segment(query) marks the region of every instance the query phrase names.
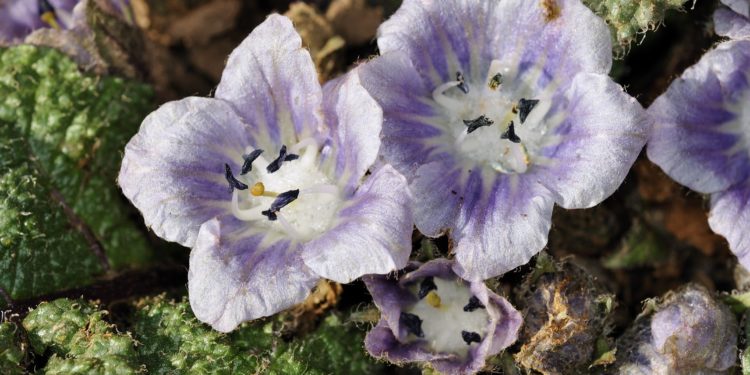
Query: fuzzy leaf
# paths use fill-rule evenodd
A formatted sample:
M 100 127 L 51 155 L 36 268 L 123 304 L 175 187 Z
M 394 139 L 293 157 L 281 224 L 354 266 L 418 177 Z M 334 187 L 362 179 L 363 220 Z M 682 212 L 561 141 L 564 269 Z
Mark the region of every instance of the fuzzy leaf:
M 3 172 L 5 189 L 0 192 L 3 203 L 0 209 L 13 215 L 4 215 L 2 233 L 16 233 L 15 240 L 3 238 L 0 260 L 0 287 L 8 290 L 12 298 L 24 298 L 84 283 L 94 275 L 110 268 L 116 269 L 148 262 L 151 252 L 143 235 L 129 218 L 131 209 L 121 197 L 115 181 L 124 145 L 135 132 L 150 107 L 151 91 L 147 86 L 112 77 L 98 77 L 81 73 L 75 63 L 63 54 L 51 49 L 22 45 L 0 49 L 0 122 L 13 129 L 15 144 L 9 146 L 7 137 L 3 137 L 2 156 L 4 169 L 17 171 L 12 177 Z M 33 270 L 42 274 L 55 274 L 56 282 L 30 281 L 23 278 Z M 30 227 L 20 215 L 29 212 L 38 223 L 44 223 L 44 228 Z M 35 236 L 47 236 L 55 242 L 42 246 L 32 243 Z M 91 262 L 91 255 L 81 255 L 82 248 L 98 256 L 100 262 Z M 70 272 L 47 271 L 49 267 L 71 268 Z M 14 165 L 4 161 L 22 151 Z M 35 263 L 14 260 L 24 258 L 46 259 Z M 27 184 L 26 189 L 11 189 L 15 185 Z M 70 231 L 72 226 L 78 234 L 65 234 L 63 230 Z

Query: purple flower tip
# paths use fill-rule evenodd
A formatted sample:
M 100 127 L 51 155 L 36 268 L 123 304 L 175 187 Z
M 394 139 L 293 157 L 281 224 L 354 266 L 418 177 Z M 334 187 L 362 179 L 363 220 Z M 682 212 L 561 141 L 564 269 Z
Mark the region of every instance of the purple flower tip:
M 685 71 L 647 110 L 655 122 L 647 150 L 648 158 L 660 167 L 672 178 L 691 189 L 711 196 L 709 224 L 715 232 L 727 238 L 731 249 L 745 267 L 750 267 L 750 113 L 746 104 L 750 96 L 750 40 L 737 40 L 722 43 L 704 55 L 699 62 Z
M 365 342 L 366 348 L 371 355 L 384 358 L 394 363 L 411 362 L 428 362 L 438 371 L 449 374 L 465 374 L 478 372 L 484 365 L 487 357 L 496 354 L 516 341 L 522 322 L 521 314 L 506 300 L 488 289 L 483 282 L 470 282 L 462 279 L 452 271 L 453 262 L 443 259 L 437 259 L 424 264 L 412 263 L 395 279 L 385 275 L 368 275 L 363 278 L 376 304 L 381 311 L 381 321 L 367 336 Z
M 499 275 L 525 263 L 546 245 L 554 203 L 567 208 L 586 208 L 598 204 L 615 191 L 643 147 L 650 124 L 639 104 L 607 76 L 612 63 L 610 33 L 605 23 L 578 0 L 556 0 L 560 15 L 551 20 L 540 0 L 484 0 L 466 1 L 444 0 L 405 0 L 399 10 L 379 28 L 378 46 L 383 55 L 362 66 L 362 83 L 384 109 L 382 157 L 407 178 L 415 198 L 415 220 L 417 228 L 428 237 L 448 232 L 454 242 L 457 262 L 456 272 L 466 279 L 480 280 Z
M 738 325 L 736 319 L 727 306 L 720 303 L 702 286 L 691 284 L 674 293 L 668 294 L 662 303 L 655 307 L 656 312 L 647 319 L 643 319 L 624 336 L 618 348 L 619 373 L 632 374 L 646 373 L 655 374 L 723 374 L 736 364 L 737 352 Z
M 274 14 L 258 27 L 231 54 L 214 98 L 191 97 L 165 104 L 146 118 L 140 129 L 127 146 L 118 179 L 124 193 L 143 214 L 146 224 L 159 236 L 192 248 L 188 283 L 191 306 L 197 317 L 220 331 L 229 331 L 244 321 L 269 315 L 303 301 L 320 277 L 346 283 L 365 274 L 387 273 L 404 267 L 410 254 L 412 225 L 411 198 L 405 179 L 388 164 L 373 168 L 380 144 L 381 109 L 360 85 L 356 70 L 321 87 L 311 58 L 288 18 Z

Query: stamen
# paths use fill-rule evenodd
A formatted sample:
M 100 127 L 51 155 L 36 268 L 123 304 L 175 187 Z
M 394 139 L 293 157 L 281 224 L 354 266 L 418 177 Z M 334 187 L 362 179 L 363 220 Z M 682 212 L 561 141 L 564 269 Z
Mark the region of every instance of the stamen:
M 430 291 L 437 290 L 437 286 L 434 282 L 434 278 L 432 277 L 426 277 L 421 281 L 420 286 L 420 288 L 418 292 L 418 297 L 420 300 L 424 298 Z
M 520 143 L 521 141 L 520 136 L 519 138 L 515 132 L 514 126 L 514 122 L 512 121 L 511 121 L 506 131 L 501 135 L 501 139 L 507 139 L 512 142 L 515 143 Z
M 295 154 L 287 154 L 287 149 L 285 145 L 282 145 L 279 152 L 279 156 L 266 167 L 266 170 L 270 173 L 276 172 L 280 168 L 283 161 L 287 161 L 296 160 L 299 156 Z
M 46 23 L 51 27 L 57 30 L 61 29 L 57 21 L 55 10 L 49 2 L 48 0 L 43 0 L 39 2 L 39 16 L 42 21 Z
M 440 297 L 435 290 L 431 290 L 426 296 L 425 299 L 427 303 L 431 306 L 435 308 L 437 308 L 441 307 L 441 303 L 442 301 Z
M 405 312 L 401 312 L 400 317 L 400 323 L 406 327 L 407 332 L 411 333 L 419 337 L 424 337 L 424 333 L 421 326 L 423 321 L 417 315 Z
M 269 209 L 261 212 L 265 216 L 267 216 L 270 221 L 274 221 L 278 218 L 276 214 L 280 211 L 280 209 L 286 206 L 298 198 L 299 194 L 299 190 L 295 189 L 279 194 L 276 198 L 272 203 Z
M 521 98 L 518 103 L 519 114 L 519 118 L 522 125 L 524 123 L 529 114 L 539 102 L 539 100 L 533 99 L 526 100 L 528 99 Z
M 477 342 L 477 343 L 481 342 L 481 337 L 478 333 L 474 332 L 462 331 L 461 334 L 463 341 L 468 345 L 469 345 L 473 342 Z
M 241 171 L 240 175 L 244 175 L 252 170 L 252 164 L 264 151 L 261 149 L 257 149 L 246 155 L 243 155 L 244 162 Z
M 467 133 L 471 133 L 481 127 L 493 125 L 495 122 L 488 118 L 484 115 L 482 115 L 477 118 L 472 120 L 463 120 L 464 124 L 468 127 Z
M 503 80 L 502 74 L 498 73 L 496 73 L 490 80 L 488 84 L 490 89 L 495 90 L 502 84 Z
M 225 175 L 226 179 L 230 186 L 231 191 L 234 191 L 234 189 L 243 190 L 248 189 L 248 186 L 237 179 L 235 177 L 233 174 L 229 165 L 225 163 Z
M 476 296 L 472 296 L 469 300 L 468 304 L 463 307 L 463 311 L 468 312 L 472 312 L 479 308 L 484 309 L 485 307 L 479 300 Z
M 457 87 L 463 92 L 466 94 L 470 93 L 469 92 L 469 86 L 467 85 L 461 72 L 457 72 L 456 75 L 456 79 L 459 83 Z

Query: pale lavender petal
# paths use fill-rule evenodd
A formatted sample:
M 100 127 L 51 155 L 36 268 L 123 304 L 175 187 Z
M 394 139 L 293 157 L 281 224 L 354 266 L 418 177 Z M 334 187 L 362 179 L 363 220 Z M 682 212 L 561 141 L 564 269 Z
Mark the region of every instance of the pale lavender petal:
M 261 148 L 277 150 L 282 144 L 294 144 L 307 137 L 319 137 L 321 122 L 318 114 L 322 100 L 322 91 L 318 81 L 316 71 L 308 50 L 301 46 L 301 39 L 289 19 L 280 15 L 272 14 L 248 36 L 230 55 L 220 82 L 216 90 L 215 97 L 229 101 L 247 124 L 251 125 Z
M 190 97 L 185 99 L 165 104 L 144 120 L 139 131 L 126 146 L 118 181 L 124 193 L 143 214 L 146 225 L 162 238 L 188 246 L 193 246 L 201 224 L 217 216 L 231 215 L 230 203 L 232 195 L 225 177 L 224 164 L 229 164 L 234 171 L 240 171 L 243 150 L 252 143 L 248 127 L 227 102 L 214 99 Z
M 39 16 L 39 6 L 38 1 L 28 0 L 9 0 L 0 3 L 0 41 L 8 42 L 21 39 L 36 29 L 44 27 L 44 24 Z
M 535 0 L 496 1 L 406 0 L 393 17 L 380 26 L 378 44 L 382 54 L 398 51 L 406 51 L 417 69 L 431 88 L 454 78 L 458 70 L 468 77 L 484 77 L 491 61 L 502 58 L 512 60 L 514 66 L 546 59 L 545 70 L 552 75 L 563 74 L 571 76 L 578 72 L 607 73 L 611 66 L 611 44 L 608 30 L 603 20 L 596 16 L 580 2 L 572 0 L 557 1 L 551 4 L 558 7 L 559 15 L 548 21 L 543 3 Z
M 485 199 L 473 209 L 463 213 L 467 218 L 467 224 L 451 236 L 455 244 L 456 261 L 455 272 L 463 278 L 476 281 L 502 274 L 528 262 L 530 258 L 544 248 L 550 228 L 552 211 L 554 204 L 553 194 L 536 182 L 533 175 L 499 175 L 494 181 Z
M 745 39 L 750 38 L 750 19 L 748 16 L 740 14 L 730 9 L 724 8 L 718 8 L 713 15 L 715 30 L 717 34 L 735 39 Z
M 361 85 L 358 73 L 359 68 L 337 79 L 326 84 L 323 90 L 323 109 L 326 123 L 331 130 L 331 135 L 334 139 L 335 175 L 338 180 L 346 182 L 347 190 L 355 189 L 360 183 L 366 172 L 375 161 L 380 147 L 380 134 L 383 118 L 382 111 L 378 104 Z
M 749 134 L 745 109 L 745 99 L 750 92 L 750 86 L 746 75 L 750 67 L 750 41 L 725 42 L 707 53 L 697 64 L 687 69 L 683 75 L 672 83 L 667 92 L 658 98 L 648 110 L 655 123 L 647 149 L 649 159 L 662 168 L 670 177 L 696 191 L 706 193 L 721 191 L 750 177 L 750 156 L 745 138 Z
M 745 17 L 750 17 L 750 1 L 746 0 L 721 0 L 721 3 L 725 5 L 735 12 Z
M 300 257 L 300 247 L 286 240 L 270 241 L 261 233 L 252 234 L 250 230 L 241 230 L 227 231 L 222 222 L 217 219 L 212 219 L 201 226 L 199 234 L 190 256 L 190 265 L 188 277 L 189 298 L 192 310 L 198 319 L 209 324 L 215 329 L 222 332 L 229 332 L 242 322 L 270 315 L 299 303 L 304 300 L 319 278 L 305 266 Z
M 728 240 L 730 249 L 738 258 L 741 264 L 747 268 L 750 268 L 750 182 L 748 182 L 725 191 L 712 194 L 711 199 L 711 208 L 709 216 L 709 224 L 713 231 L 723 236 Z
M 385 274 L 402 268 L 406 265 L 411 249 L 411 239 L 413 220 L 411 209 L 411 198 L 405 178 L 390 166 L 386 165 L 373 173 L 355 193 L 350 202 L 339 213 L 338 220 L 339 224 L 319 237 L 305 244 L 302 256 L 306 265 L 322 277 L 343 283 L 348 283 L 364 274 Z
M 440 162 L 432 162 L 418 167 L 411 184 L 411 190 L 414 196 L 414 211 L 415 223 L 420 232 L 429 237 L 437 237 L 447 230 L 453 228 L 466 192 L 460 185 L 462 171 L 455 164 Z
M 556 99 L 566 101 L 565 120 L 553 130 L 554 136 L 560 138 L 559 143 L 543 149 L 542 153 L 550 162 L 532 166 L 540 182 L 556 195 L 556 203 L 568 209 L 592 207 L 611 195 L 621 184 L 646 142 L 650 121 L 640 104 L 607 76 L 594 74 L 578 74 L 562 98 Z

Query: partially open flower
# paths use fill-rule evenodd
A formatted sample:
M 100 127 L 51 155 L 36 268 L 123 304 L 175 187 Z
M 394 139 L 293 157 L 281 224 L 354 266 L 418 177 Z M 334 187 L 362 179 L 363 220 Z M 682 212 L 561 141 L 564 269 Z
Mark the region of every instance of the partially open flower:
M 42 28 L 52 28 L 60 30 L 74 28 L 75 20 L 73 13 L 74 7 L 78 4 L 80 0 L 7 0 L 0 3 L 0 42 L 7 42 L 23 40 L 28 35 L 35 30 Z
M 523 264 L 546 245 L 554 203 L 567 208 L 586 208 L 600 203 L 618 187 L 643 146 L 648 123 L 639 104 L 607 76 L 612 64 L 610 34 L 605 23 L 577 0 L 509 0 L 505 1 L 406 0 L 396 14 L 379 28 L 378 46 L 383 55 L 362 67 L 362 83 L 384 109 L 382 157 L 408 178 L 415 200 L 415 220 L 418 229 L 427 236 L 437 236 L 448 230 L 455 246 L 457 274 L 476 281 L 498 275 Z
M 361 86 L 355 72 L 320 87 L 310 53 L 301 47 L 300 38 L 287 18 L 272 14 L 230 56 L 214 98 L 191 97 L 166 104 L 145 119 L 137 135 L 127 145 L 119 178 L 124 193 L 141 211 L 146 222 L 157 235 L 192 248 L 189 275 L 189 298 L 197 318 L 227 332 L 243 321 L 269 315 L 303 301 L 321 276 L 344 284 L 365 274 L 392 272 L 405 266 L 411 249 L 412 217 L 406 179 L 386 164 L 364 177 L 377 156 L 382 115 L 377 104 Z
M 721 3 L 726 7 L 720 7 L 714 14 L 714 26 L 717 34 L 735 39 L 745 39 L 750 38 L 750 1 L 746 0 L 722 0 Z
M 750 267 L 750 108 L 747 104 L 750 97 L 750 41 L 740 40 L 722 43 L 704 55 L 698 63 L 685 71 L 682 76 L 674 81 L 666 92 L 655 101 L 648 110 L 655 122 L 654 128 L 647 149 L 649 159 L 662 168 L 671 178 L 695 191 L 711 195 L 710 226 L 715 232 L 727 238 L 731 249 L 745 267 Z
M 468 282 L 458 277 L 452 270 L 453 262 L 443 259 L 437 259 L 424 264 L 411 263 L 397 280 L 384 275 L 368 275 L 363 278 L 376 304 L 381 311 L 381 319 L 377 326 L 367 335 L 365 345 L 371 355 L 385 358 L 393 363 L 410 362 L 429 362 L 439 371 L 452 374 L 476 373 L 483 367 L 488 356 L 496 354 L 516 341 L 517 335 L 522 322 L 521 316 L 508 301 L 489 290 L 482 282 Z
M 666 296 L 663 302 L 652 307 L 656 311 L 651 315 L 641 316 L 634 326 L 623 337 L 618 345 L 617 358 L 617 371 L 621 374 L 724 374 L 737 362 L 737 337 L 738 325 L 736 319 L 727 306 L 720 303 L 702 286 L 690 284 Z

